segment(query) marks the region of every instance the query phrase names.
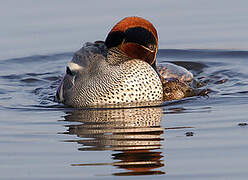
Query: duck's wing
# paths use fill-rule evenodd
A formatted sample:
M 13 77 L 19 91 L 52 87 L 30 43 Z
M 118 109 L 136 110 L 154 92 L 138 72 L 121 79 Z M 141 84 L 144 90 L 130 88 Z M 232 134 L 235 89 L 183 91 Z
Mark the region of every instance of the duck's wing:
M 194 76 L 193 75 L 192 73 L 183 67 L 170 63 L 165 63 L 157 65 L 157 70 L 159 74 L 160 74 L 163 79 L 177 79 L 182 82 L 190 82 L 192 81 Z
M 83 67 L 87 65 L 93 59 L 95 59 L 91 57 L 97 55 L 99 55 L 103 56 L 105 59 L 107 56 L 107 48 L 104 43 L 103 41 L 97 41 L 93 43 L 89 42 L 86 42 L 83 46 L 82 48 L 75 52 L 73 57 L 71 61 L 71 62 Z
M 63 102 L 64 100 L 63 94 L 65 90 L 66 89 L 70 89 L 68 88 L 74 86 L 74 84 L 75 80 L 74 75 L 81 71 L 85 70 L 84 69 L 89 67 L 89 64 L 94 64 L 95 59 L 96 61 L 96 56 L 100 57 L 100 58 L 105 60 L 107 56 L 107 49 L 103 41 L 97 41 L 93 43 L 87 42 L 85 43 L 82 48 L 75 52 L 71 61 L 69 61 L 66 68 L 66 72 L 61 81 L 57 89 L 56 98 L 55 96 L 55 101 L 59 102 Z

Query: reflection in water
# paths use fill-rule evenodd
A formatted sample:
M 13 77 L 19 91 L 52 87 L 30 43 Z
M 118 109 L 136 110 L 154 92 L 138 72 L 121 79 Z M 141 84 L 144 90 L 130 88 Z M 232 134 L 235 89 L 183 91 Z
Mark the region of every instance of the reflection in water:
M 106 165 L 112 165 L 125 170 L 122 172 L 114 173 L 113 175 L 123 176 L 136 175 L 142 175 L 165 174 L 163 171 L 156 169 L 164 166 L 161 153 L 160 151 L 162 138 L 161 137 L 163 130 L 160 125 L 162 114 L 162 109 L 158 107 L 154 108 L 136 108 L 97 110 L 84 110 L 68 112 L 65 118 L 66 121 L 75 122 L 80 122 L 80 125 L 69 125 L 68 131 L 65 133 L 70 134 L 77 135 L 80 139 L 69 141 L 72 142 L 76 142 L 84 146 L 78 150 L 83 151 L 96 151 L 111 150 L 115 152 L 111 155 L 115 161 L 109 164 L 105 163 L 83 164 L 73 164 L 73 166 Z

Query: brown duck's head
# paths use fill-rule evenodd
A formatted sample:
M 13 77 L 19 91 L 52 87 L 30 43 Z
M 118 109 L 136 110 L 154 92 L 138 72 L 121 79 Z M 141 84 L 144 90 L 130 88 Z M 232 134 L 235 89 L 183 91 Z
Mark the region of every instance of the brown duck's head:
M 116 24 L 112 29 L 108 35 L 105 41 L 105 44 L 107 47 L 109 49 L 113 47 L 118 47 L 128 56 L 132 58 L 139 59 L 143 60 L 150 64 L 150 65 L 155 66 L 155 62 L 158 45 L 158 37 L 157 32 L 154 26 L 147 20 L 140 17 L 126 17 Z

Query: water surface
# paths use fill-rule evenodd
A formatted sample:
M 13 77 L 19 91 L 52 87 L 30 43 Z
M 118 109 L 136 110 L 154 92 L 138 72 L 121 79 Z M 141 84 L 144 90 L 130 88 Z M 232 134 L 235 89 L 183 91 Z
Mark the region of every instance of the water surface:
M 15 2 L 7 2 L 1 8 L 4 18 L 0 46 L 2 50 L 0 56 L 0 171 L 2 179 L 114 179 L 119 178 L 132 179 L 136 178 L 151 179 L 246 179 L 248 175 L 247 141 L 248 135 L 247 131 L 248 87 L 248 53 L 247 49 L 248 41 L 246 34 L 247 30 L 246 1 L 211 1 L 193 1 L 179 3 L 172 1 L 150 3 L 146 1 L 142 8 L 139 1 L 135 1 L 131 7 L 126 3 L 106 5 L 98 4 L 94 9 L 94 2 L 86 4 L 76 0 L 74 4 L 63 1 L 45 1 L 35 4 L 31 1 Z M 83 41 L 91 41 L 104 38 L 107 32 L 115 22 L 125 16 L 137 14 L 151 20 L 156 26 L 159 31 L 160 39 L 160 49 L 158 53 L 158 63 L 171 62 L 185 67 L 192 72 L 197 80 L 202 82 L 204 87 L 212 90 L 208 96 L 187 98 L 179 101 L 166 102 L 160 106 L 135 108 L 101 109 L 76 109 L 66 108 L 53 101 L 56 88 L 65 70 L 65 65 L 71 58 L 75 50 L 79 49 Z

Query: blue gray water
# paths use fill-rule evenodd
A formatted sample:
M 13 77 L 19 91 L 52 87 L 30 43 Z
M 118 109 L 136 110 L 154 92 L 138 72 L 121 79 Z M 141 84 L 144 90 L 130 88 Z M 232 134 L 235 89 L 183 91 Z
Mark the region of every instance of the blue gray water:
M 219 179 L 247 179 L 248 173 L 247 139 L 248 107 L 248 52 L 247 23 L 248 17 L 246 12 L 248 3 L 244 1 L 228 1 L 220 0 L 215 2 L 190 0 L 186 2 L 165 1 L 156 1 L 152 3 L 148 1 L 129 1 L 121 2 L 109 1 L 111 4 L 98 4 L 94 2 L 70 1 L 44 1 L 40 2 L 26 1 L 12 1 L 4 2 L 0 9 L 1 20 L 0 47 L 0 169 L 1 179 L 38 179 L 117 179 L 133 179 L 138 177 L 144 179 Z M 160 49 L 158 53 L 158 63 L 171 62 L 185 67 L 190 70 L 205 87 L 211 89 L 211 93 L 204 97 L 192 97 L 177 101 L 166 102 L 158 107 L 106 109 L 88 109 L 78 110 L 66 108 L 52 101 L 59 81 L 65 70 L 65 64 L 71 59 L 73 52 L 80 48 L 83 41 L 103 40 L 112 25 L 122 18 L 130 15 L 137 15 L 145 17 L 152 21 L 158 29 L 160 40 Z

